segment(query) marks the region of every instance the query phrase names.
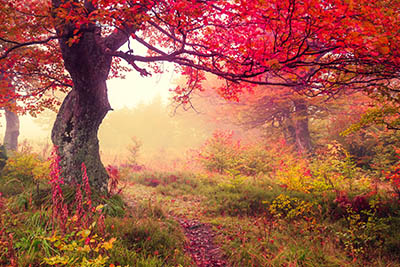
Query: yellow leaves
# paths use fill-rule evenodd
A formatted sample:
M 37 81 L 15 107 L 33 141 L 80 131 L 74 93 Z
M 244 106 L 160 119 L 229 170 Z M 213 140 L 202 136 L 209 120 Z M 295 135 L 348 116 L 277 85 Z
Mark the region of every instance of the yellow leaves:
M 32 173 L 34 177 L 35 180 L 48 180 L 49 176 L 50 164 L 52 162 L 48 161 L 43 161 L 45 162 L 40 162 L 36 164 L 32 171 Z
M 281 194 L 274 199 L 269 207 L 269 210 L 271 214 L 279 218 L 285 218 L 290 220 L 292 219 L 305 218 L 305 217 L 313 214 L 313 203 L 307 202 L 294 197 L 290 197 L 283 194 Z
M 70 218 L 68 219 L 73 222 L 77 222 L 78 221 L 78 217 L 76 214 Z
M 82 34 L 81 33 L 79 34 L 72 36 L 74 37 L 69 38 L 67 42 L 65 43 L 70 47 L 74 44 L 78 43 L 80 39 Z
M 8 160 L 4 170 L 5 176 L 8 179 L 13 179 L 24 180 L 33 178 L 35 181 L 39 181 L 48 180 L 50 172 L 50 161 L 42 161 L 37 154 L 31 153 L 20 153 L 16 152 Z
M 354 0 L 347 0 L 343 1 L 348 5 L 348 7 L 351 12 L 354 8 Z
M 382 46 L 384 47 L 380 47 L 378 48 L 381 53 L 381 54 L 386 55 L 390 53 L 390 48 L 386 46 Z
M 107 242 L 101 237 L 96 234 L 93 234 L 90 227 L 90 229 L 83 229 L 77 232 L 73 232 L 69 235 L 60 235 L 54 234 L 53 236 L 44 238 L 52 243 L 53 250 L 57 251 L 58 255 L 53 257 L 44 258 L 44 262 L 50 265 L 73 266 L 104 266 L 110 257 L 104 255 L 108 250 L 112 249 L 116 238 L 110 238 Z
M 70 263 L 70 258 L 68 257 L 58 255 L 53 257 L 48 258 L 44 258 L 44 262 L 50 265 L 54 265 L 61 264 L 66 265 Z
M 91 247 L 90 249 L 89 245 L 84 245 L 83 247 L 79 247 L 76 249 L 80 252 L 84 252 L 89 253 L 91 251 Z
M 113 244 L 116 240 L 116 238 L 112 238 L 108 241 L 103 243 L 102 246 L 104 249 L 108 250 L 112 249 L 113 245 Z
M 105 206 L 101 204 L 97 206 L 95 210 L 97 211 L 101 211 L 104 207 Z
M 89 236 L 91 232 L 90 230 L 86 229 L 83 230 L 77 233 L 79 234 L 77 235 L 81 235 L 83 239 L 84 238 L 85 238 Z

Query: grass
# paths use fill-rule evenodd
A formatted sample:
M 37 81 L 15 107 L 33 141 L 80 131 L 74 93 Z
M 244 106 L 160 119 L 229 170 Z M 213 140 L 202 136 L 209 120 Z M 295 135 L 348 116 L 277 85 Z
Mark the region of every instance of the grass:
M 400 242 L 397 209 L 393 204 L 388 202 L 386 215 L 389 221 L 384 223 L 378 217 L 371 221 L 366 229 L 360 231 L 360 238 L 364 238 L 367 254 L 355 254 L 345 246 L 346 241 L 361 244 L 356 240 L 345 240 L 337 233 L 349 231 L 349 226 L 347 213 L 338 214 L 340 208 L 335 199 L 337 195 L 334 191 L 316 192 L 308 193 L 288 190 L 276 184 L 267 177 L 258 177 L 258 181 L 251 177 L 237 177 L 218 175 L 214 177 L 209 175 L 192 175 L 186 176 L 182 173 L 173 174 L 169 173 L 158 173 L 151 177 L 147 172 L 130 177 L 136 188 L 128 192 L 138 198 L 143 198 L 155 203 L 168 213 L 185 215 L 190 218 L 196 218 L 212 225 L 217 234 L 217 241 L 225 252 L 232 266 L 386 266 L 394 266 L 399 263 Z M 270 206 L 279 195 L 284 195 L 293 201 L 289 209 L 297 211 L 297 216 L 287 217 L 287 213 L 281 215 L 271 214 Z M 373 241 L 374 229 L 382 229 L 388 226 L 383 243 L 376 247 L 378 241 Z M 305 212 L 299 213 L 303 208 L 304 203 L 312 203 L 310 213 Z M 150 177 L 161 182 L 154 186 L 148 183 Z M 384 204 L 388 197 L 384 195 L 380 198 Z M 145 191 L 146 196 L 140 194 Z M 301 206 L 295 207 L 293 203 Z M 368 192 L 358 192 L 364 194 Z
M 92 191 L 93 206 L 102 205 L 102 212 L 105 217 L 104 223 L 105 231 L 97 225 L 89 232 L 93 235 L 104 238 L 102 242 L 115 238 L 112 248 L 101 253 L 108 258 L 107 263 L 124 266 L 186 266 L 190 259 L 184 254 L 184 237 L 178 223 L 167 217 L 162 207 L 150 201 L 137 201 L 134 206 L 128 208 L 120 195 L 114 195 L 106 198 L 97 192 Z M 8 186 L 5 182 L 0 180 L 0 207 L 1 211 L 0 226 L 0 265 L 31 266 L 38 266 L 44 263 L 43 259 L 61 255 L 57 242 L 50 241 L 55 234 L 61 231 L 52 224 L 51 190 L 47 184 L 40 184 L 38 192 L 36 185 L 26 186 L 24 190 L 11 192 L 7 191 Z M 65 202 L 70 205 L 71 212 L 75 209 L 75 188 L 64 186 L 63 191 Z M 74 231 L 67 234 L 61 241 L 67 245 L 78 234 Z M 69 264 L 61 266 L 70 266 Z
M 184 253 L 185 237 L 175 217 L 183 217 L 211 224 L 216 234 L 216 241 L 223 250 L 232 266 L 398 266 L 400 259 L 400 214 L 397 201 L 383 191 L 367 199 L 368 191 L 361 191 L 356 195 L 348 196 L 347 202 L 340 202 L 336 191 L 306 192 L 291 190 L 279 184 L 268 175 L 246 176 L 238 174 L 221 174 L 178 172 L 152 172 L 146 171 L 122 177 L 125 184 L 124 194 L 105 197 L 96 192 L 92 192 L 93 206 L 101 205 L 104 218 L 104 230 L 97 225 L 90 229 L 90 234 L 105 239 L 99 243 L 115 238 L 113 246 L 101 255 L 108 257 L 107 264 L 126 266 L 191 266 L 191 259 Z M 0 179 L 1 202 L 0 239 L 0 264 L 10 264 L 11 255 L 18 259 L 17 266 L 43 265 L 43 258 L 61 253 L 50 240 L 58 230 L 51 223 L 51 188 L 45 183 L 36 184 L 29 181 L 20 181 L 21 187 L 12 187 L 18 179 Z M 347 208 L 358 208 L 354 196 L 364 197 L 370 202 L 378 202 L 379 213 L 371 209 L 355 212 Z M 65 201 L 74 210 L 76 187 L 63 187 Z M 77 234 L 70 232 L 70 238 Z

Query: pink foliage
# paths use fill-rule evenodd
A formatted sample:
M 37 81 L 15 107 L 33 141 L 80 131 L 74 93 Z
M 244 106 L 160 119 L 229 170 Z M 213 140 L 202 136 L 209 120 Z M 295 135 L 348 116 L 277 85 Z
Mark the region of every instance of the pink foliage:
M 53 224 L 57 224 L 63 232 L 72 229 L 67 229 L 68 218 L 72 215 L 74 215 L 76 219 L 73 223 L 68 226 L 76 229 L 89 227 L 95 218 L 96 209 L 92 205 L 92 194 L 89 181 L 86 170 L 86 166 L 82 162 L 82 183 L 75 184 L 76 190 L 74 206 L 66 205 L 61 186 L 64 184 L 64 180 L 61 174 L 60 163 L 60 158 L 57 154 L 57 148 L 54 148 L 51 157 L 51 163 L 50 182 L 52 189 L 52 209 L 53 213 L 52 218 Z M 104 228 L 104 217 L 101 213 L 99 216 L 99 226 Z
M 86 167 L 84 163 L 82 163 L 82 181 L 84 189 L 86 196 L 86 204 L 88 205 L 89 211 L 92 207 L 91 194 L 91 190 L 88 177 L 87 174 Z
M 52 188 L 52 202 L 53 214 L 52 219 L 54 223 L 58 222 L 61 228 L 61 229 L 65 230 L 66 223 L 68 216 L 68 209 L 66 204 L 64 204 L 64 199 L 62 190 L 60 185 L 64 184 L 64 180 L 61 174 L 60 162 L 60 158 L 57 153 L 57 147 L 54 147 L 50 157 L 51 161 L 50 183 Z

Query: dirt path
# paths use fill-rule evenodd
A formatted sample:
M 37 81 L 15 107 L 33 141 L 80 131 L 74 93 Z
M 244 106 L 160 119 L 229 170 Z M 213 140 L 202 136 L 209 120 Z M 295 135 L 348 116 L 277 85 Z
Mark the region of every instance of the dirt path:
M 209 267 L 228 266 L 227 261 L 223 258 L 222 253 L 220 249 L 214 242 L 214 238 L 215 234 L 210 225 L 205 224 L 200 222 L 196 220 L 191 220 L 183 218 L 176 218 L 176 219 L 184 229 L 185 235 L 189 241 L 185 248 L 187 253 L 191 255 L 193 260 L 197 266 L 202 267 Z
M 138 184 L 126 187 L 128 188 L 123 195 L 129 205 L 133 205 L 138 202 L 141 201 L 155 200 L 163 203 L 163 208 L 165 208 L 169 216 L 170 216 L 180 224 L 187 239 L 185 247 L 186 252 L 191 255 L 193 262 L 199 267 L 210 267 L 229 266 L 221 250 L 214 242 L 215 233 L 210 225 L 200 222 L 199 220 L 193 219 L 204 211 L 201 205 L 201 199 L 197 199 L 193 197 L 182 196 L 178 196 L 174 198 L 160 196 L 153 187 L 149 187 Z

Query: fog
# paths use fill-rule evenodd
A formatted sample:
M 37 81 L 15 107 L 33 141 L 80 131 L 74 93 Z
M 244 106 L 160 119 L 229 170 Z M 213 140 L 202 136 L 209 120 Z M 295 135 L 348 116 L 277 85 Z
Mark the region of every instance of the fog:
M 108 113 L 99 130 L 99 137 L 101 156 L 104 164 L 120 164 L 128 161 L 131 156 L 129 149 L 136 141 L 140 146 L 137 159 L 140 164 L 153 165 L 159 167 L 163 164 L 167 166 L 190 157 L 190 152 L 202 145 L 212 134 L 217 129 L 230 129 L 236 127 L 222 123 L 218 118 L 217 111 L 222 102 L 214 97 L 203 95 L 195 95 L 193 101 L 194 109 L 184 111 L 181 107 L 176 109 L 176 103 L 170 103 L 170 89 L 177 85 L 171 81 L 175 78 L 171 75 L 158 76 L 148 79 L 139 77 L 134 73 L 129 73 L 126 79 L 116 79 L 109 81 L 109 99 L 113 110 Z M 57 113 L 50 111 L 46 111 L 33 118 L 28 115 L 20 116 L 20 133 L 19 142 L 24 145 L 29 144 L 35 150 L 39 151 L 51 145 L 51 129 Z M 5 119 L 3 114 L 0 118 L 0 139 L 2 141 L 5 130 Z

